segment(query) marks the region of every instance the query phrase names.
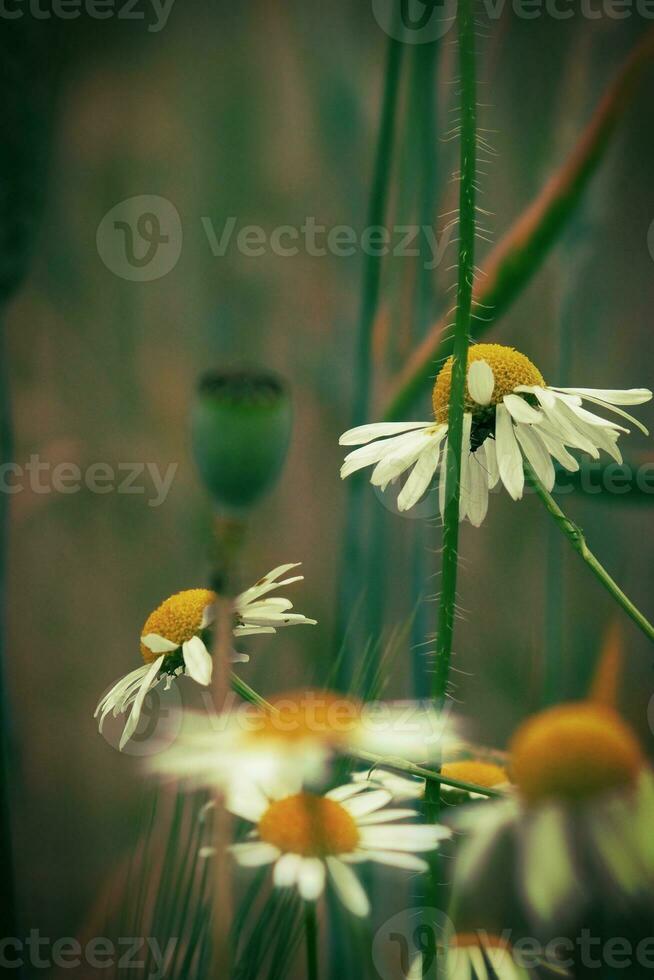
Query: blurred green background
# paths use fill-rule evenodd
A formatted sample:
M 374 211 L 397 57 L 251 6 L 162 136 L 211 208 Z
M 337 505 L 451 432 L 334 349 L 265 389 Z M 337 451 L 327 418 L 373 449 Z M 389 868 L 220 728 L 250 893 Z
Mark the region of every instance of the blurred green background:
M 178 3 L 163 30 L 151 34 L 143 21 L 93 20 L 30 26 L 47 34 L 42 64 L 35 64 L 28 88 L 50 72 L 57 91 L 45 209 L 31 272 L 7 313 L 8 358 L 18 463 L 36 453 L 45 462 L 178 464 L 170 495 L 153 508 L 150 482 L 144 494 L 20 493 L 12 496 L 7 667 L 12 716 L 18 886 L 25 925 L 54 936 L 73 935 L 133 838 L 143 778 L 139 757 L 120 754 L 97 733 L 92 709 L 108 685 L 139 664 L 138 633 L 147 614 L 169 593 L 205 583 L 209 510 L 189 456 L 187 418 L 197 375 L 209 368 L 249 363 L 280 371 L 293 388 L 295 424 L 287 466 L 277 486 L 251 519 L 242 568 L 244 586 L 281 561 L 302 561 L 306 580 L 292 591 L 296 607 L 321 625 L 250 641 L 243 677 L 263 694 L 326 676 L 334 655 L 334 617 L 346 488 L 340 481 L 338 436 L 349 425 L 362 255 L 243 256 L 233 244 L 223 257 L 213 255 L 202 219 L 211 219 L 218 234 L 230 215 L 242 226 L 300 226 L 311 216 L 319 225 L 364 228 L 387 40 L 367 3 Z M 549 381 L 599 387 L 651 386 L 654 261 L 646 242 L 654 213 L 654 72 L 645 76 L 581 209 L 537 278 L 489 336 L 528 353 Z M 545 637 L 560 651 L 562 697 L 583 694 L 607 629 L 619 612 L 563 541 L 559 546 L 538 503 L 495 494 L 482 529 L 463 528 L 454 694 L 478 739 L 502 747 L 517 722 L 540 703 Z M 649 24 L 639 16 L 521 20 L 508 9 L 480 37 L 481 124 L 497 153 L 480 181 L 495 239 L 505 231 L 569 152 L 608 82 Z M 183 229 L 182 253 L 172 272 L 153 282 L 130 282 L 106 268 L 95 244 L 102 217 L 123 199 L 160 194 L 178 209 Z M 420 595 L 435 596 L 440 538 L 437 522 L 397 517 L 369 491 L 369 515 L 378 547 L 375 587 L 384 590 L 385 630 L 406 622 Z M 559 501 L 584 528 L 595 551 L 637 604 L 652 616 L 651 507 L 576 493 Z M 372 419 L 382 414 L 385 374 L 399 367 L 419 331 L 449 303 L 455 253 L 451 246 L 431 276 L 419 272 L 420 258 L 395 258 L 384 264 L 382 327 L 375 340 L 385 351 Z M 392 223 L 416 222 L 420 161 L 408 84 L 403 85 L 391 211 Z M 654 658 L 643 637 L 624 619 L 626 668 L 620 705 L 651 744 L 647 718 Z M 433 126 L 442 137 L 456 115 L 455 52 L 450 31 L 433 50 Z M 439 236 L 456 201 L 456 142 L 438 142 L 434 148 L 433 217 Z M 397 660 L 386 693 L 408 695 L 423 654 L 407 645 Z M 629 457 L 652 458 L 651 443 L 636 432 L 623 442 Z M 434 627 L 435 605 L 422 601 L 413 640 Z M 422 275 L 423 301 L 411 320 L 413 288 Z M 428 417 L 429 393 L 410 417 Z M 30 24 L 0 24 L 7 37 Z M 407 78 L 420 48 L 406 52 Z M 639 416 L 654 424 L 651 404 Z

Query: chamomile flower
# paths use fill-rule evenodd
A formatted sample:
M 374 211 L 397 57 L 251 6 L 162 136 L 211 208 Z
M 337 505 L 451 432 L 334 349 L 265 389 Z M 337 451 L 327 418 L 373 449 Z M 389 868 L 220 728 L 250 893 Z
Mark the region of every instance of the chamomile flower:
M 322 795 L 311 793 L 297 787 L 279 786 L 275 795 L 267 797 L 252 785 L 230 801 L 229 808 L 234 814 L 257 825 L 248 841 L 233 845 L 230 849 L 239 864 L 248 867 L 273 866 L 273 882 L 277 887 L 296 888 L 304 901 L 315 901 L 322 895 L 328 878 L 343 905 L 355 916 L 367 916 L 370 907 L 367 895 L 351 865 L 369 861 L 413 872 L 422 872 L 428 869 L 428 863 L 417 854 L 435 850 L 441 841 L 450 837 L 450 830 L 441 826 L 402 822 L 416 815 L 413 810 L 387 808 L 392 796 L 384 790 L 367 790 L 362 784 L 350 783 Z
M 618 462 L 623 461 L 617 443 L 620 433 L 630 431 L 622 425 L 582 407 L 585 401 L 634 424 L 647 434 L 643 425 L 619 406 L 641 404 L 653 397 L 650 389 L 613 390 L 548 386 L 538 368 L 524 355 L 510 347 L 496 344 L 477 344 L 469 348 L 464 415 L 460 486 L 460 517 L 479 527 L 487 512 L 489 491 L 500 481 L 514 500 L 522 498 L 525 480 L 524 463 L 525 459 L 545 487 L 551 491 L 556 477 L 552 458 L 569 471 L 577 471 L 580 465 L 568 449 L 582 450 L 597 459 L 602 449 Z M 439 372 L 432 392 L 435 421 L 363 424 L 342 434 L 340 445 L 361 447 L 348 453 L 341 470 L 342 479 L 369 465 L 374 465 L 370 483 L 383 489 L 407 471 L 411 471 L 397 499 L 399 511 L 407 511 L 422 498 L 440 464 L 439 499 L 441 515 L 444 507 L 449 402 L 453 361 L 451 356 Z
M 177 593 L 164 601 L 148 618 L 143 627 L 140 644 L 144 664 L 126 675 L 103 696 L 95 711 L 101 732 L 106 718 L 111 712 L 115 717 L 131 708 L 120 742 L 121 750 L 136 730 L 146 696 L 163 679 L 168 690 L 174 678 L 185 673 L 202 686 L 210 685 L 212 674 L 212 660 L 207 646 L 216 595 L 208 589 L 192 589 Z M 304 579 L 301 574 L 280 580 L 289 570 L 296 568 L 298 563 L 278 566 L 234 600 L 234 637 L 274 633 L 281 627 L 302 624 L 316 625 L 316 621 L 291 611 L 292 603 L 286 598 L 269 596 L 271 591 Z M 234 651 L 233 662 L 244 662 L 250 658 Z
M 357 756 L 361 753 L 387 754 L 390 747 L 405 759 L 422 760 L 439 753 L 443 747 L 457 743 L 456 719 L 450 715 L 446 718 L 429 706 L 380 702 L 364 703 L 342 694 L 323 689 L 304 688 L 270 697 L 266 705 L 259 707 L 244 703 L 216 716 L 188 713 L 181 733 L 171 747 L 154 758 L 152 764 L 157 773 L 226 794 L 227 800 L 245 782 L 253 782 L 265 793 L 272 793 L 278 783 L 298 775 L 304 784 L 314 784 L 324 777 L 329 761 L 336 756 Z
M 478 807 L 461 809 L 454 824 L 467 833 L 456 860 L 460 886 L 465 887 L 475 880 L 491 856 L 501 836 L 512 832 L 518 843 L 519 886 L 531 915 L 541 924 L 550 925 L 580 910 L 598 893 L 598 882 L 608 884 L 607 893 L 630 899 L 650 893 L 654 882 L 654 839 L 650 831 L 654 813 L 654 782 L 636 736 L 612 708 L 598 703 L 582 702 L 562 704 L 533 716 L 517 731 L 512 744 L 512 777 L 517 791 L 514 796 Z

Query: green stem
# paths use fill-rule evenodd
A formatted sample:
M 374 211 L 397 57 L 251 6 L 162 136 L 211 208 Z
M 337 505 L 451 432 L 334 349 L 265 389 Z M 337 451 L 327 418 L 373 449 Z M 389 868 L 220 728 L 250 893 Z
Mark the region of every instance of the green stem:
M 233 691 L 246 701 L 252 704 L 271 712 L 276 710 L 273 706 L 245 682 L 234 673 L 232 672 L 230 676 L 230 683 Z
M 620 606 L 650 640 L 654 642 L 654 627 L 626 595 L 590 550 L 581 529 L 563 513 L 551 495 L 538 479 L 525 460 L 525 470 L 528 480 L 544 505 L 574 549 L 586 563 L 593 573 Z
M 315 902 L 305 902 L 305 934 L 307 965 L 307 980 L 318 980 L 318 931 L 316 910 L 316 906 Z
M 384 225 L 386 215 L 391 174 L 402 59 L 404 44 L 389 36 L 385 76 L 385 83 L 367 218 L 368 227 Z M 367 419 L 370 401 L 372 373 L 372 334 L 380 293 L 382 256 L 367 254 L 363 269 L 362 292 L 355 351 L 354 398 L 351 419 L 351 428 L 361 424 Z M 336 646 L 340 648 L 345 634 L 353 597 L 360 588 L 362 563 L 362 536 L 365 481 L 360 473 L 348 481 L 347 505 L 336 624 Z M 348 656 L 343 656 L 343 674 L 349 669 Z M 349 678 L 344 676 L 339 679 L 345 684 Z
M 443 542 L 441 591 L 438 612 L 433 693 L 437 706 L 441 708 L 447 695 L 454 625 L 458 562 L 460 477 L 467 359 L 471 318 L 474 268 L 476 173 L 476 94 L 474 16 L 472 0 L 461 0 L 458 7 L 459 60 L 461 81 L 461 123 L 458 282 L 453 354 L 454 358 L 449 402 Z

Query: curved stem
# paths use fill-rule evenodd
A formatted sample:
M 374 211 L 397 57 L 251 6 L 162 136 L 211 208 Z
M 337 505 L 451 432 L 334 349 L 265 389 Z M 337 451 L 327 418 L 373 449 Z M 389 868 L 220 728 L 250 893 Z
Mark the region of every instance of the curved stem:
M 371 764 L 371 770 L 380 767 L 404 774 L 424 779 L 439 786 L 444 785 L 490 798 L 501 798 L 506 795 L 503 791 L 444 776 L 438 772 L 396 757 L 386 757 L 360 750 L 356 752 L 356 758 Z
M 574 549 L 586 563 L 593 573 L 620 606 L 650 640 L 654 642 L 654 627 L 626 595 L 591 551 L 581 529 L 563 513 L 551 495 L 542 484 L 525 461 L 525 471 L 529 482 Z

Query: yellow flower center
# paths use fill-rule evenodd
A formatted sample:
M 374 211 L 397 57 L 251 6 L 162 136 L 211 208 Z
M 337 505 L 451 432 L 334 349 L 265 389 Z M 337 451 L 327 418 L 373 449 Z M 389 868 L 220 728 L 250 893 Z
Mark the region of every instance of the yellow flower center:
M 493 371 L 495 383 L 490 405 L 495 405 L 501 401 L 505 395 L 510 394 L 519 385 L 534 385 L 543 386 L 545 382 L 541 373 L 525 355 L 508 346 L 482 343 L 470 346 L 468 353 L 468 366 L 476 361 L 485 360 Z M 447 422 L 449 406 L 453 360 L 451 355 L 441 369 L 434 385 L 432 396 L 434 414 L 437 422 Z M 480 406 L 471 398 L 466 383 L 465 396 L 465 411 L 480 412 Z
M 262 840 L 275 846 L 284 853 L 293 853 L 308 857 L 322 857 L 354 851 L 359 841 L 359 833 L 354 819 L 342 805 L 328 798 L 308 793 L 300 793 L 272 803 L 259 822 L 259 835 Z
M 332 744 L 338 744 L 346 742 L 360 723 L 362 704 L 354 699 L 325 690 L 307 688 L 276 695 L 269 700 L 275 711 L 261 710 L 252 715 L 251 735 L 255 738 L 278 738 L 285 742 L 299 741 L 308 738 L 313 738 Z
M 442 774 L 447 777 L 489 788 L 509 781 L 505 769 L 495 764 L 479 760 L 463 760 L 442 765 Z
M 615 711 L 607 706 L 589 702 L 580 702 L 556 706 L 539 713 L 522 725 L 514 736 L 511 748 L 513 778 L 527 801 L 531 804 L 548 798 L 574 802 L 584 800 L 603 792 L 634 785 L 644 761 L 642 752 L 636 736 Z
M 146 620 L 141 635 L 145 636 L 151 633 L 159 635 L 181 646 L 185 642 L 199 633 L 205 608 L 215 600 L 215 593 L 206 589 L 192 589 L 177 593 L 164 601 Z M 159 655 L 141 644 L 141 653 L 145 663 L 152 663 Z
M 460 949 L 473 948 L 484 948 L 492 950 L 504 950 L 508 952 L 510 949 L 510 943 L 505 939 L 498 936 L 474 932 L 476 933 L 465 933 L 455 934 L 450 941 L 449 946 Z

